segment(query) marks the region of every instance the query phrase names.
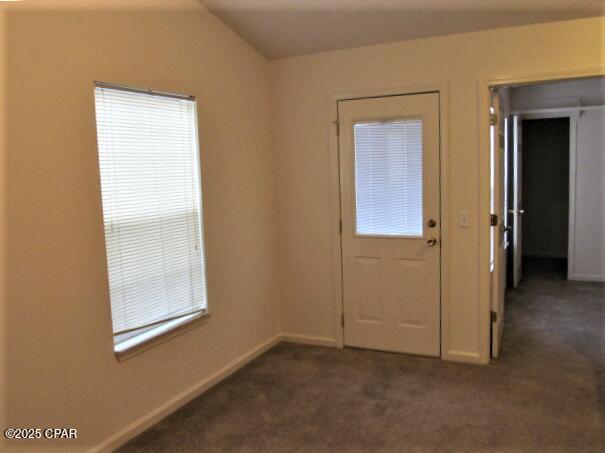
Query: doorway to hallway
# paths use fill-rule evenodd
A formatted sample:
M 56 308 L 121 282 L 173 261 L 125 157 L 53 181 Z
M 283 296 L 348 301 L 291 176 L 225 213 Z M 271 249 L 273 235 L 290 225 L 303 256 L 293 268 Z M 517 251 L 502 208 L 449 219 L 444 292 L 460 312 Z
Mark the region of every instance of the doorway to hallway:
M 490 151 L 492 188 L 491 259 L 490 264 L 492 288 L 492 357 L 498 357 L 500 350 L 500 338 L 504 329 L 505 293 L 522 285 L 526 277 L 539 275 L 538 268 L 544 267 L 543 272 L 559 279 L 600 282 L 605 280 L 605 77 L 591 78 L 493 88 L 492 98 L 491 147 Z
M 521 226 L 523 242 L 520 252 L 523 261 L 534 260 L 534 266 L 542 260 L 552 271 L 559 270 L 561 278 L 567 278 L 568 270 L 568 256 L 570 245 L 569 231 L 570 217 L 569 205 L 570 193 L 570 122 L 576 120 L 569 117 L 539 118 L 533 117 L 522 118 L 521 125 L 523 149 L 521 167 L 523 175 L 520 189 L 523 195 L 523 221 Z M 514 286 L 515 282 L 509 277 L 508 286 Z M 513 254 L 513 247 L 508 250 Z

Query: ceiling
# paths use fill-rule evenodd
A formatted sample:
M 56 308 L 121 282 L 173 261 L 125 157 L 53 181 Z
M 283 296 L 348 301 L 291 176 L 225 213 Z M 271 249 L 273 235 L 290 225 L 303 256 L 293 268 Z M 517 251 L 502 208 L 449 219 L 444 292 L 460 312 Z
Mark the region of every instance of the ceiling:
M 605 15 L 605 0 L 198 0 L 268 58 L 278 58 L 367 45 L 425 37 L 511 26 Z

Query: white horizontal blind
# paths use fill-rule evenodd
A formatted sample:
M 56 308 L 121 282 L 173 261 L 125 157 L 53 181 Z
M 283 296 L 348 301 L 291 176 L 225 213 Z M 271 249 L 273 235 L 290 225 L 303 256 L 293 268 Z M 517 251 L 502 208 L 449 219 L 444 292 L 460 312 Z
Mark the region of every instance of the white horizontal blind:
M 114 335 L 205 310 L 207 303 L 203 242 L 201 192 L 195 100 L 124 90 L 102 85 L 95 88 L 96 116 L 105 234 L 113 326 Z
M 356 233 L 362 235 L 423 236 L 423 203 L 422 122 L 419 118 L 382 122 L 368 122 L 354 124 L 355 160 L 356 214 Z

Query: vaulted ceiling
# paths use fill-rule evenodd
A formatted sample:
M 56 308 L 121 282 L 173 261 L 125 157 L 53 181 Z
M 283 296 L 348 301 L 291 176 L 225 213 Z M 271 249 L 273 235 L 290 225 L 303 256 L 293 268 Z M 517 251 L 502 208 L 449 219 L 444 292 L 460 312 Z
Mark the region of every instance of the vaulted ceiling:
M 276 58 L 417 38 L 511 26 L 605 15 L 605 0 L 600 0 L 198 0 L 267 57 Z

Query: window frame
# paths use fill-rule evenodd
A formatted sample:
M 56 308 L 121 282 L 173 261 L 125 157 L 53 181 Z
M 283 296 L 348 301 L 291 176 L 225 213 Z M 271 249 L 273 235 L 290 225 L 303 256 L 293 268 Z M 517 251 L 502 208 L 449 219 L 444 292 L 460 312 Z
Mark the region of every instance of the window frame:
M 353 173 L 352 177 L 354 194 L 353 199 L 353 210 L 354 228 L 352 236 L 356 238 L 405 239 L 424 239 L 426 232 L 424 221 L 421 222 L 421 234 L 417 235 L 411 234 L 395 234 L 373 233 L 362 233 L 358 232 L 358 204 L 357 191 L 358 187 L 357 180 L 357 153 L 355 141 L 355 126 L 367 124 L 376 124 L 389 123 L 401 121 L 409 121 L 420 120 L 422 129 L 421 135 L 424 145 L 424 116 L 398 116 L 378 118 L 364 118 L 356 119 L 353 124 L 353 143 L 354 147 L 353 158 Z M 424 175 L 425 163 L 424 148 L 422 148 L 421 169 L 422 177 L 421 186 L 422 190 L 421 203 L 421 218 L 424 219 L 425 194 L 424 193 Z
M 123 361 L 144 351 L 169 340 L 207 322 L 211 313 L 208 293 L 207 260 L 205 234 L 204 197 L 203 182 L 201 166 L 201 155 L 199 139 L 199 121 L 197 105 L 197 100 L 196 96 L 132 87 L 111 83 L 95 81 L 93 85 L 93 102 L 96 112 L 96 88 L 106 89 L 186 100 L 193 103 L 193 128 L 195 144 L 195 163 L 198 183 L 199 211 L 201 231 L 202 255 L 202 272 L 205 283 L 206 301 L 206 306 L 199 311 L 160 321 L 155 324 L 124 333 L 114 333 L 113 320 L 111 325 L 112 333 L 112 345 L 114 354 L 119 361 Z M 95 114 L 95 130 L 97 138 L 97 156 L 99 157 L 98 127 L 97 118 Z M 99 188 L 101 191 L 102 185 L 100 162 L 98 162 L 99 180 Z M 105 252 L 107 253 L 107 241 L 104 233 L 103 238 Z M 106 266 L 107 283 L 109 288 L 108 262 L 106 261 Z M 105 218 L 102 206 L 101 213 L 101 219 L 104 224 Z M 109 308 L 111 313 L 112 307 L 111 300 L 109 297 Z

